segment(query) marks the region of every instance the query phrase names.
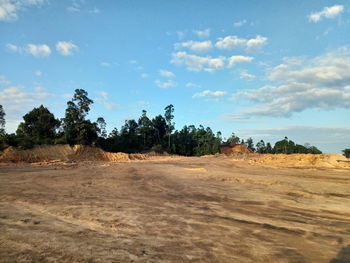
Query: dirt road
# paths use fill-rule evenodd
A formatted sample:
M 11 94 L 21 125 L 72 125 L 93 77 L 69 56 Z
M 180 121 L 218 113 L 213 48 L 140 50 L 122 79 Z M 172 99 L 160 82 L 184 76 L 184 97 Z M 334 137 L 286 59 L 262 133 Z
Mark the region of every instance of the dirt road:
M 94 162 L 52 166 L 36 166 L 30 165 L 0 166 L 0 262 L 314 262 L 341 263 L 350 262 L 350 169 L 310 168 L 290 168 L 254 166 L 228 158 L 214 158 L 186 158 L 182 160 L 115 163 Z

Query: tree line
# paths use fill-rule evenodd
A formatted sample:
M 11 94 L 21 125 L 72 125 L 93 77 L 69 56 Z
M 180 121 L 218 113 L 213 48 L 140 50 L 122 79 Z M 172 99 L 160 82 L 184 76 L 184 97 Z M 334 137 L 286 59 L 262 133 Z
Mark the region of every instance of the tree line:
M 0 144 L 2 149 L 9 146 L 14 146 L 26 149 L 31 148 L 36 145 L 71 144 L 95 145 L 106 151 L 131 153 L 152 151 L 169 153 L 188 156 L 198 156 L 218 153 L 221 145 L 234 144 L 245 144 L 252 152 L 265 153 L 283 153 L 287 154 L 298 153 L 309 153 L 313 154 L 322 153 L 314 146 L 297 144 L 285 137 L 283 140 L 276 142 L 274 146 L 261 140 L 254 145 L 252 137 L 244 140 L 237 137 L 234 133 L 227 139 L 223 139 L 221 132 L 214 133 L 209 127 L 186 125 L 180 130 L 175 130 L 174 115 L 174 106 L 170 104 L 164 108 L 164 113 L 151 118 L 147 114 L 146 110 L 142 111 L 141 116 L 137 119 L 126 120 L 120 129 L 114 128 L 108 135 L 106 129 L 106 123 L 103 117 L 99 117 L 96 121 L 92 121 L 87 118 L 93 102 L 84 89 L 76 89 L 72 99 L 67 102 L 64 118 L 58 120 L 47 108 L 42 105 L 25 114 L 15 133 L 9 134 L 5 133 L 5 111 L 0 104 Z

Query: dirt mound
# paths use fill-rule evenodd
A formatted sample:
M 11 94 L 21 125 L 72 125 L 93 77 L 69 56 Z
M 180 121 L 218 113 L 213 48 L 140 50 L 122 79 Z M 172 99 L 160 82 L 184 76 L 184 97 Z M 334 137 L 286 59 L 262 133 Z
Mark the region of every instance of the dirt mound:
M 38 162 L 63 161 L 122 161 L 141 160 L 145 160 L 152 157 L 142 154 L 137 154 L 115 153 L 104 152 L 102 149 L 95 147 L 79 145 L 72 146 L 68 145 L 51 145 L 49 146 L 38 146 L 32 149 L 24 150 L 12 147 L 8 147 L 0 156 L 0 162 L 27 162 L 31 163 Z
M 269 165 L 273 166 L 286 167 L 320 167 L 341 168 L 345 168 L 350 167 L 350 162 L 347 158 L 340 154 L 292 154 L 288 155 L 284 154 L 265 154 L 252 158 L 248 158 L 247 161 L 251 164 Z
M 51 161 L 56 160 L 65 161 L 69 161 L 69 157 L 75 153 L 74 148 L 68 145 L 55 145 L 53 146 L 39 146 L 29 150 L 22 150 L 12 147 L 6 148 L 0 157 L 0 162 L 32 162 Z
M 220 153 L 223 154 L 230 156 L 246 154 L 249 154 L 253 152 L 245 145 L 243 144 L 237 144 L 231 143 L 233 144 L 224 145 L 220 146 Z

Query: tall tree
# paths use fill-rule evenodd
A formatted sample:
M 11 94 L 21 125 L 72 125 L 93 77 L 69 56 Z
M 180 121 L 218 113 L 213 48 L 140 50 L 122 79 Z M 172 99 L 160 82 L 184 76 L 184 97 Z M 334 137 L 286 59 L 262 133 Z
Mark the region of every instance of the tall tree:
M 91 144 L 97 137 L 97 127 L 89 120 L 85 120 L 85 118 L 88 114 L 90 110 L 90 106 L 94 103 L 92 100 L 88 98 L 88 94 L 85 90 L 81 89 L 76 89 L 74 94 L 72 100 L 67 102 L 67 108 L 65 114 L 65 118 L 63 119 L 64 125 L 64 129 L 66 140 L 69 144 Z
M 2 105 L 0 105 L 0 148 L 2 149 L 4 147 L 6 138 L 5 125 L 5 115 L 6 115 Z
M 273 153 L 273 149 L 270 142 L 267 142 L 266 147 L 266 153 L 271 153 L 269 154 Z
M 0 105 L 0 136 L 4 136 L 5 134 L 5 115 L 6 115 L 2 105 Z
M 84 120 L 86 116 L 90 110 L 90 105 L 94 104 L 93 103 L 93 101 L 87 97 L 88 95 L 87 91 L 86 91 L 82 89 L 77 89 L 76 88 L 75 93 L 73 96 L 72 102 L 76 104 L 78 113 L 78 116 L 80 120 Z
M 106 125 L 106 123 L 103 117 L 99 117 L 96 122 L 97 126 L 98 136 L 104 138 L 108 137 L 107 136 Z
M 173 122 L 172 121 L 174 117 L 173 113 L 174 111 L 174 107 L 171 103 L 170 105 L 166 106 L 164 110 L 165 110 L 165 114 L 164 116 L 166 121 L 167 127 L 166 125 L 166 130 L 168 137 L 168 149 L 170 149 L 170 140 L 171 134 L 174 129 L 174 127 L 175 123 Z
M 142 111 L 142 115 L 139 119 L 138 122 L 139 128 L 143 138 L 143 145 L 145 149 L 146 147 L 146 143 L 148 138 L 151 133 L 152 128 L 152 124 L 151 120 L 147 117 L 147 111 L 145 110 Z
M 158 115 L 152 119 L 152 124 L 154 131 L 154 139 L 156 144 L 161 144 L 162 140 L 166 133 L 166 121 L 162 115 Z
M 266 153 L 266 149 L 265 142 L 262 140 L 260 140 L 256 145 L 256 151 L 259 153 Z

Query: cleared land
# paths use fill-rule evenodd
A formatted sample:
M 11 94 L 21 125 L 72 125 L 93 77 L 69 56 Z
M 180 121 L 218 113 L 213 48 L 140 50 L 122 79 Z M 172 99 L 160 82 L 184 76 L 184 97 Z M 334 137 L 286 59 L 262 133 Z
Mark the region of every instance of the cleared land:
M 350 262 L 350 169 L 321 167 L 293 168 L 252 165 L 247 161 L 226 157 L 211 157 L 207 158 L 185 158 L 124 162 L 83 162 L 40 166 L 32 165 L 0 165 L 0 262 L 318 262 L 341 263 Z

